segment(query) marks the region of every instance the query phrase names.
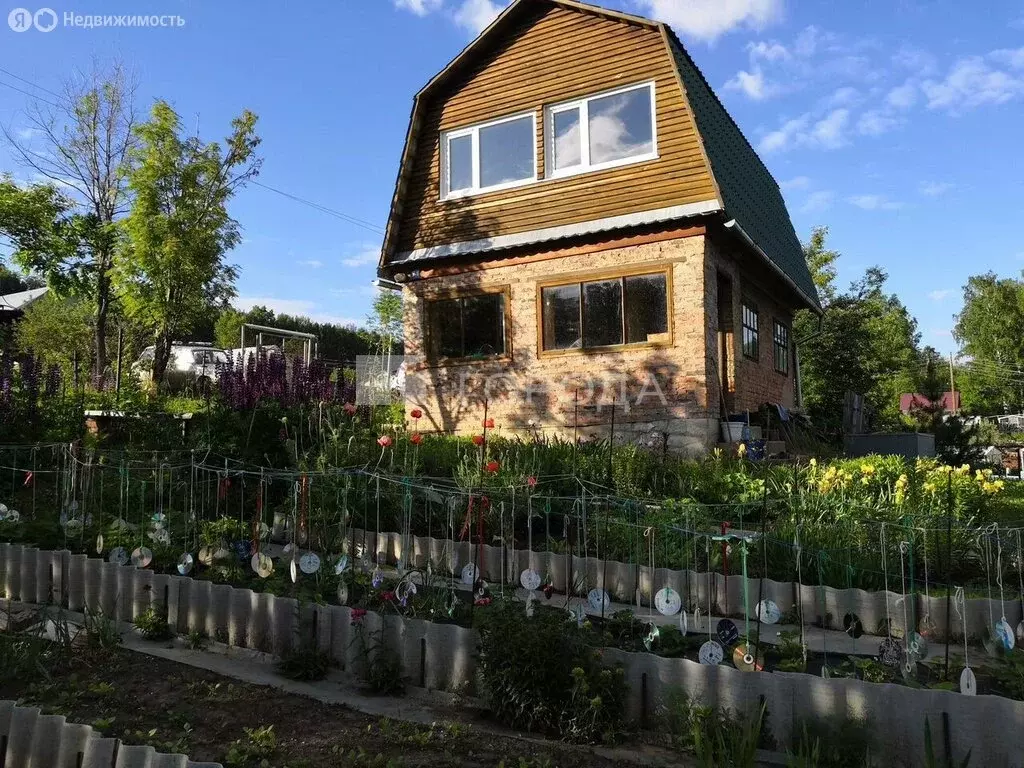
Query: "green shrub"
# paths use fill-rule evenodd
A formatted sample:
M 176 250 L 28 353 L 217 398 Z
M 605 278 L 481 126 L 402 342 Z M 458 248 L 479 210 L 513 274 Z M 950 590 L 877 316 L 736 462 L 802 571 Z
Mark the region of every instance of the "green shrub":
M 499 720 L 510 727 L 544 731 L 574 742 L 610 742 L 621 733 L 627 688 L 621 668 L 608 668 L 601 663 L 599 654 L 589 647 L 582 632 L 561 611 L 540 609 L 531 617 L 527 617 L 522 603 L 515 601 L 497 601 L 488 609 L 477 613 L 481 639 L 480 666 L 489 706 Z
M 311 642 L 306 642 L 291 648 L 284 653 L 277 663 L 277 669 L 280 674 L 290 679 L 304 681 L 315 681 L 325 678 L 331 664 L 331 658 L 329 654 L 320 650 Z
M 145 639 L 153 641 L 163 641 L 172 638 L 174 634 L 161 607 L 154 605 L 136 617 L 134 623 L 136 628 Z

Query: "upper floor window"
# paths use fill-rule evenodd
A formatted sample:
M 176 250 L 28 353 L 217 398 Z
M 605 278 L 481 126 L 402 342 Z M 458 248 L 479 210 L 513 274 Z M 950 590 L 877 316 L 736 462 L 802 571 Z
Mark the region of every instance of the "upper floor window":
M 742 353 L 745 357 L 755 360 L 759 359 L 759 322 L 758 311 L 755 307 L 744 302 L 742 305 Z
M 654 83 L 621 89 L 545 108 L 545 141 L 548 178 L 604 169 L 657 157 Z
M 669 328 L 668 309 L 668 280 L 666 271 L 652 274 L 631 275 L 564 284 L 543 286 L 541 292 L 542 349 L 546 351 L 603 347 L 668 341 Z
M 774 321 L 773 334 L 774 368 L 778 373 L 788 374 L 789 368 L 789 328 L 776 320 Z
M 425 304 L 428 356 L 431 361 L 462 358 L 479 359 L 503 355 L 506 351 L 506 296 L 504 292 L 496 292 L 448 298 L 426 300 Z
M 536 134 L 534 113 L 504 118 L 475 126 L 441 133 L 442 195 L 444 199 L 491 190 L 507 188 L 536 180 Z

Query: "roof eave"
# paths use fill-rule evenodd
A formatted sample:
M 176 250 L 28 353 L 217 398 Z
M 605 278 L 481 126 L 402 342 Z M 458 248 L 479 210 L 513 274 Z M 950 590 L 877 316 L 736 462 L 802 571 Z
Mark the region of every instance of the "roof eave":
M 727 219 L 724 224 L 725 228 L 736 233 L 762 260 L 774 272 L 803 300 L 807 308 L 819 316 L 823 314 L 823 310 L 816 298 L 809 295 L 777 264 L 765 253 L 742 227 L 736 219 Z

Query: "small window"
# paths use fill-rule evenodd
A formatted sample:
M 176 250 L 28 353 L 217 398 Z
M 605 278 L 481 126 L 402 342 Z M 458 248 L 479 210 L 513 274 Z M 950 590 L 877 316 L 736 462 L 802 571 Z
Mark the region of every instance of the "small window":
M 426 301 L 426 313 L 429 355 L 432 360 L 451 358 L 483 359 L 504 354 L 506 346 L 505 311 L 505 296 L 502 292 L 447 299 Z
M 667 276 L 665 272 L 596 280 L 570 284 L 542 287 L 541 293 L 542 346 L 545 351 L 603 347 L 667 341 L 669 327 Z
M 441 134 L 442 199 L 490 190 L 506 188 L 536 180 L 536 142 L 535 119 L 532 113 Z
M 651 159 L 657 156 L 655 123 L 654 84 L 645 84 L 546 108 L 545 129 L 549 176 L 568 175 Z
M 757 309 L 745 303 L 742 306 L 742 352 L 744 356 L 754 360 L 759 359 L 759 321 Z
M 777 372 L 784 374 L 788 374 L 789 370 L 789 328 L 778 321 L 774 321 L 773 333 L 774 367 Z

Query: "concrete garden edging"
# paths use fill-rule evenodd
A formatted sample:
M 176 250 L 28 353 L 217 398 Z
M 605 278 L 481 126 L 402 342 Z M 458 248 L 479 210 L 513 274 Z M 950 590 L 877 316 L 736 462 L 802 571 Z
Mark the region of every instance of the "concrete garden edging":
M 8 600 L 59 605 L 72 611 L 99 610 L 118 620 L 130 621 L 156 603 L 166 605 L 169 623 L 181 634 L 197 628 L 229 643 L 279 655 L 301 637 L 309 636 L 345 670 L 357 670 L 360 659 L 354 632 L 375 633 L 401 657 L 402 672 L 414 685 L 472 695 L 477 692 L 476 632 L 463 627 L 367 612 L 356 626 L 349 607 L 306 604 L 300 607 L 296 600 L 184 577 L 159 574 L 64 551 L 47 551 L 19 545 L 0 544 L 0 583 Z M 604 648 L 604 661 L 623 664 L 628 685 L 627 711 L 630 718 L 650 727 L 669 690 L 675 687 L 705 705 L 749 712 L 766 700 L 769 727 L 781 745 L 789 743 L 801 719 L 826 717 L 869 718 L 887 754 L 910 760 L 923 754 L 924 720 L 949 712 L 953 753 L 962 757 L 971 748 L 973 764 L 1018 766 L 1021 752 L 1015 738 L 1024 728 L 1024 703 L 995 696 L 970 697 L 951 692 L 784 673 L 744 673 L 726 666 L 709 667 L 687 660 Z M 500 574 L 500 550 L 491 548 L 496 556 Z M 933 719 L 932 732 L 937 735 L 939 724 Z M 819 594 L 821 588 L 803 588 Z
M 16 706 L 15 701 L 0 701 L 0 742 L 3 746 L 0 763 L 8 768 L 223 768 L 219 763 L 190 761 L 185 755 L 158 753 L 152 746 L 126 746 L 117 739 L 104 737 L 87 725 L 69 723 L 61 715 L 43 715 L 38 708 Z

